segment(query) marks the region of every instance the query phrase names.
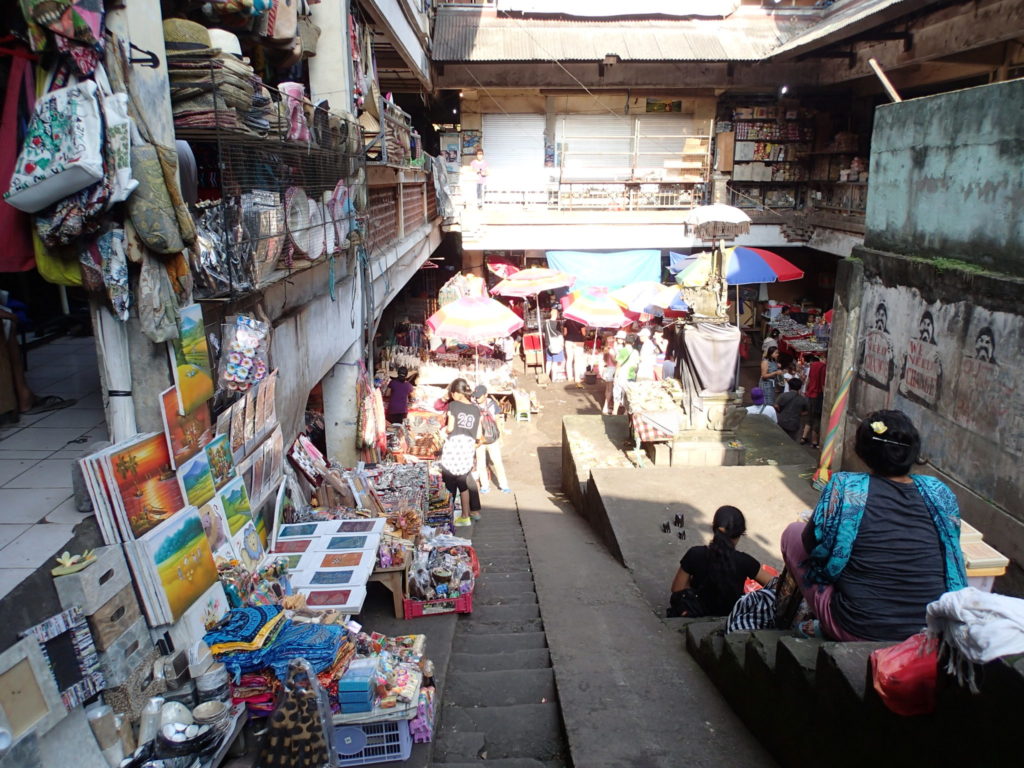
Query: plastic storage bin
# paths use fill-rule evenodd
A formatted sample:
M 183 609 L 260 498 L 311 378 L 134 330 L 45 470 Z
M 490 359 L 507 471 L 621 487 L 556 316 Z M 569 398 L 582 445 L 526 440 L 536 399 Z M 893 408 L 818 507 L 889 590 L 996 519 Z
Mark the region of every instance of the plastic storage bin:
M 472 613 L 473 606 L 472 591 L 462 596 L 423 601 L 415 600 L 408 598 L 404 598 L 404 619 L 410 619 L 430 615 L 453 613 Z
M 407 720 L 400 720 L 336 726 L 332 733 L 332 747 L 338 757 L 338 765 L 342 767 L 366 765 L 385 762 L 407 760 L 411 753 L 412 743 Z

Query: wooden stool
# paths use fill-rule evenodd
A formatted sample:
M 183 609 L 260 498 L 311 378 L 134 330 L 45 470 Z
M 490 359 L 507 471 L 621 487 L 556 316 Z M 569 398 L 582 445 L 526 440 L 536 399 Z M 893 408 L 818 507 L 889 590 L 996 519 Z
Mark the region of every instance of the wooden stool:
M 406 592 L 406 587 L 408 564 L 389 568 L 375 569 L 367 581 L 381 583 L 392 593 L 395 618 L 404 619 L 404 599 Z

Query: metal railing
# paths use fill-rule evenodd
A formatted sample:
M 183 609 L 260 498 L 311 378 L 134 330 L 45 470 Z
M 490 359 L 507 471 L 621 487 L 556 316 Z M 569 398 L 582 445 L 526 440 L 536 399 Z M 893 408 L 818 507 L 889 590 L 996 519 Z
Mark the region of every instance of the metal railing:
M 701 183 L 647 182 L 610 181 L 605 182 L 585 181 L 561 181 L 542 186 L 488 186 L 484 194 L 484 206 L 516 206 L 540 208 L 558 211 L 588 211 L 599 210 L 622 211 L 664 210 L 686 210 L 703 203 L 707 195 L 707 186 Z M 463 192 L 467 206 L 475 203 L 474 190 L 470 189 Z

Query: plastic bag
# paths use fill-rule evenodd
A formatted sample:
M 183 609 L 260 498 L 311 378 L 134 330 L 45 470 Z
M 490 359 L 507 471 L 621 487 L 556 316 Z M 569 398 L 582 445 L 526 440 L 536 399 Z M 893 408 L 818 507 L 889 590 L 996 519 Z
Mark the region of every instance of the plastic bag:
M 223 352 L 220 358 L 218 383 L 221 388 L 233 392 L 245 392 L 266 377 L 269 371 L 267 356 L 269 345 L 269 325 L 246 315 L 237 315 L 222 327 Z
M 896 714 L 910 716 L 931 713 L 935 708 L 938 661 L 938 639 L 928 639 L 926 633 L 918 633 L 897 645 L 873 651 L 870 657 L 874 687 L 887 707 Z

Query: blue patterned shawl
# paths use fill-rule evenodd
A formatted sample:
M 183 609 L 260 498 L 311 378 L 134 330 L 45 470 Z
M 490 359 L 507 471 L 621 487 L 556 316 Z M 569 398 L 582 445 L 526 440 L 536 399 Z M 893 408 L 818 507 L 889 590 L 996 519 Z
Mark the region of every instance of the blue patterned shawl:
M 870 474 L 841 472 L 835 474 L 822 492 L 813 514 L 815 538 L 818 543 L 809 553 L 807 578 L 813 583 L 833 584 L 848 563 L 867 502 Z M 956 591 L 967 586 L 965 567 L 960 544 L 960 518 L 957 500 L 951 490 L 937 478 L 925 475 L 913 475 L 912 480 L 922 496 L 938 532 L 944 553 L 946 586 L 947 591 Z

